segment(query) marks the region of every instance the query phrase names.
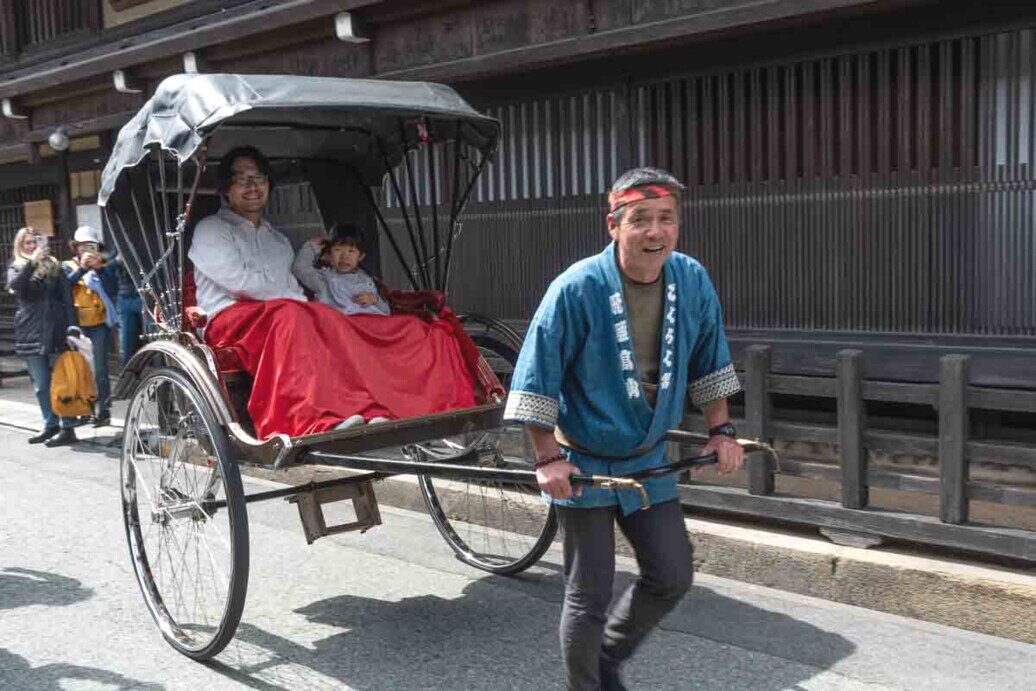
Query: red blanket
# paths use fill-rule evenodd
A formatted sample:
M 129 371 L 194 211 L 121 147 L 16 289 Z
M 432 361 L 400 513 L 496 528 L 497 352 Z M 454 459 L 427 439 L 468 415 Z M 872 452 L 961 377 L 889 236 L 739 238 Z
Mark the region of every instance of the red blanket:
M 415 417 L 475 405 L 474 382 L 448 323 L 439 321 L 429 323 L 414 316 L 345 315 L 324 304 L 282 300 L 260 302 L 240 302 L 218 314 L 205 330 L 205 339 L 212 348 L 234 347 L 254 383 L 247 407 L 260 440 L 281 432 L 293 437 L 325 431 L 351 416 L 399 418 Z

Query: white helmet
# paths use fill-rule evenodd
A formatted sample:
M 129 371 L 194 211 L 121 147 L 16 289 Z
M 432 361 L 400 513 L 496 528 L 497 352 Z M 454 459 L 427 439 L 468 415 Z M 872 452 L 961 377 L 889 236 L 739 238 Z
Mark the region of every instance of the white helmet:
M 73 241 L 78 243 L 85 242 L 93 242 L 99 244 L 103 244 L 103 240 L 100 231 L 88 225 L 82 225 L 77 228 L 74 234 Z

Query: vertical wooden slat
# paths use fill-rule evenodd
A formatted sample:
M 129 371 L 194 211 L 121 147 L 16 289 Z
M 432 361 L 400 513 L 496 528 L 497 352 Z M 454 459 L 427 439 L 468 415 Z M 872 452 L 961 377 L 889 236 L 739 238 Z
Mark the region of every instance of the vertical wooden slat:
M 862 509 L 868 505 L 867 452 L 863 442 L 863 433 L 866 422 L 866 409 L 862 394 L 862 382 L 864 374 L 863 351 L 847 349 L 838 353 L 837 399 L 839 448 L 842 476 L 842 505 L 847 508 Z
M 652 97 L 649 102 L 651 109 L 649 120 L 651 127 L 647 134 L 651 142 L 650 147 L 652 154 L 652 162 L 661 168 L 671 170 L 671 158 L 673 154 L 666 131 L 667 113 L 667 85 L 663 83 L 658 83 L 651 86 Z
M 701 183 L 706 184 L 715 184 L 717 177 L 716 172 L 716 150 L 718 119 L 716 115 L 716 100 L 715 77 L 711 76 L 701 78 L 701 119 L 700 124 L 701 130 L 702 170 Z
M 959 524 L 967 522 L 969 509 L 967 496 L 968 466 L 966 451 L 969 428 L 969 415 L 967 393 L 968 355 L 945 355 L 940 360 L 939 417 L 939 442 L 938 447 L 940 474 L 940 519 L 945 523 Z
M 748 86 L 749 110 L 748 120 L 750 145 L 748 150 L 749 160 L 749 174 L 752 182 L 758 183 L 764 180 L 766 172 L 766 150 L 764 134 L 766 130 L 766 117 L 772 114 L 768 111 L 764 111 L 764 72 L 760 69 L 753 69 L 750 73 Z
M 618 170 L 614 172 L 618 175 L 632 167 L 633 155 L 633 132 L 631 124 L 631 99 L 633 91 L 626 81 L 618 91 L 615 101 L 614 118 L 613 126 L 618 144 Z
M 667 84 L 669 96 L 669 111 L 666 123 L 666 131 L 668 135 L 669 147 L 672 153 L 672 159 L 670 163 L 672 173 L 686 184 L 688 178 L 686 168 L 688 158 L 686 147 L 684 123 L 686 119 L 684 90 L 686 84 L 686 80 L 673 80 Z
M 635 98 L 633 102 L 633 115 L 632 120 L 634 127 L 633 149 L 634 153 L 634 165 L 646 165 L 648 160 L 647 121 L 648 116 L 647 109 L 647 88 L 639 85 L 635 90 Z
M 798 177 L 799 173 L 797 162 L 801 154 L 797 135 L 799 123 L 801 119 L 799 103 L 799 94 L 796 87 L 799 65 L 790 65 L 783 70 L 783 84 L 784 90 L 783 99 L 784 125 L 783 129 L 784 145 L 784 179 L 793 180 Z
M 99 31 L 103 26 L 102 16 L 103 12 L 101 5 L 101 0 L 86 0 L 85 4 L 87 13 L 86 22 L 87 27 L 94 31 Z
M 584 133 L 584 173 L 586 177 L 584 188 L 586 194 L 596 194 L 600 170 L 597 154 L 597 148 L 599 112 L 596 106 L 597 101 L 595 92 L 589 92 L 584 95 L 582 100 L 584 117 L 583 129 Z
M 14 0 L 2 0 L 0 3 L 0 33 L 0 38 L 3 44 L 3 52 L 5 56 L 15 56 L 19 50 L 18 41 L 18 35 L 15 12 L 14 11 Z
M 818 174 L 817 164 L 819 147 L 823 146 L 823 142 L 818 141 L 817 104 L 816 90 L 817 86 L 817 62 L 807 62 L 798 66 L 802 81 L 799 102 L 799 119 L 802 134 L 801 138 L 802 176 L 808 179 L 814 178 Z
M 732 167 L 732 179 L 735 183 L 739 183 L 747 179 L 748 163 L 748 153 L 751 143 L 750 133 L 747 126 L 747 119 L 746 76 L 742 73 L 735 73 L 730 75 L 729 79 L 733 93 L 733 112 L 732 116 L 733 124 L 731 135 Z
M 769 423 L 771 415 L 771 398 L 767 388 L 767 377 L 771 368 L 772 356 L 771 347 L 763 345 L 753 345 L 746 349 L 745 402 L 746 435 L 768 444 L 770 439 Z M 774 477 L 770 456 L 763 454 L 753 454 L 747 459 L 748 473 L 748 489 L 751 494 L 762 495 L 772 494 L 774 490 Z
M 569 186 L 570 184 L 570 194 L 575 195 L 583 194 L 582 178 L 585 173 L 582 156 L 583 152 L 584 122 L 580 95 L 573 95 L 568 100 L 568 107 L 570 118 L 569 130 L 570 140 L 570 149 L 568 157 L 571 164 Z
M 562 150 L 562 119 L 558 96 L 548 99 L 546 108 L 547 116 L 549 158 L 548 162 L 549 190 L 549 195 L 553 198 L 560 198 L 563 194 L 562 179 L 563 175 L 562 166 L 563 155 Z
M 528 114 L 529 108 L 529 103 L 522 103 L 516 110 L 515 117 L 512 123 L 517 141 L 515 147 L 517 162 L 515 169 L 516 183 L 515 199 L 529 199 L 529 186 L 531 175 L 529 160 L 530 149 L 529 145 L 530 131 L 530 126 Z
M 688 155 L 686 184 L 690 187 L 700 184 L 703 180 L 701 168 L 701 158 L 702 144 L 699 91 L 701 79 L 697 78 L 688 79 L 685 93 L 686 97 L 686 110 L 687 116 L 685 128 L 685 140 L 687 144 Z
M 573 126 L 568 105 L 570 96 L 560 96 L 556 101 L 558 117 L 557 122 L 557 138 L 558 176 L 557 181 L 558 195 L 562 197 L 574 194 L 571 183 L 571 150 L 574 145 Z

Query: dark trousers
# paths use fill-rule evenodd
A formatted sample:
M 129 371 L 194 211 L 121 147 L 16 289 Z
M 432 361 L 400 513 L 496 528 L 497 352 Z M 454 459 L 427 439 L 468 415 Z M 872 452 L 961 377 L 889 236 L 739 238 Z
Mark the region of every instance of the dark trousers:
M 143 329 L 142 306 L 141 298 L 135 294 L 129 295 L 119 294 L 117 301 L 120 322 L 119 335 L 119 346 L 120 362 L 124 365 L 141 347 L 141 337 Z
M 679 601 L 691 586 L 693 575 L 692 548 L 685 529 L 683 511 L 675 499 L 623 517 L 617 507 L 595 508 L 556 507 L 564 535 L 564 562 L 565 594 L 560 626 L 560 636 L 567 677 L 567 688 L 573 691 L 597 691 L 600 687 L 600 664 L 617 665 L 629 657 L 646 636 Z M 615 568 L 614 527 L 616 522 L 634 549 L 640 572 L 639 578 L 621 595 L 609 614 Z
M 82 332 L 90 339 L 93 349 L 94 373 L 98 399 L 97 407 L 99 413 L 104 413 L 110 410 L 111 387 L 109 373 L 109 363 L 112 347 L 112 329 L 106 323 L 89 327 L 81 327 Z

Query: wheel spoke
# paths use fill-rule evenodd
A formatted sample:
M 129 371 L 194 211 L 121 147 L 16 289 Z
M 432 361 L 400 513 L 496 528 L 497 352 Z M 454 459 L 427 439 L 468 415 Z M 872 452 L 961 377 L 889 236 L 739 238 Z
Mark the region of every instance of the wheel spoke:
M 221 433 L 202 413 L 200 399 L 184 376 L 164 369 L 147 378 L 132 399 L 128 413 L 122 463 L 124 511 L 138 578 L 151 610 L 168 641 L 179 650 L 193 657 L 207 658 L 217 653 L 230 639 L 240 617 L 247 563 L 240 564 L 237 556 L 248 534 L 234 525 L 246 523 L 237 468 L 221 457 L 215 435 Z M 237 493 L 230 495 L 225 470 L 232 470 Z M 203 506 L 222 497 L 226 499 L 222 508 L 205 510 Z M 232 601 L 235 588 L 242 595 Z
M 440 532 L 461 559 L 474 566 L 497 573 L 514 573 L 530 566 L 551 543 L 556 528 L 555 520 L 548 504 L 542 501 L 537 490 L 530 486 L 496 481 L 471 481 L 434 479 L 426 476 L 421 478 L 421 487 L 433 518 Z M 482 468 L 532 468 L 525 458 L 518 460 L 506 456 L 503 444 L 507 431 L 494 430 L 488 432 L 442 440 L 426 449 L 433 459 L 446 448 L 451 455 L 464 450 L 476 450 Z

